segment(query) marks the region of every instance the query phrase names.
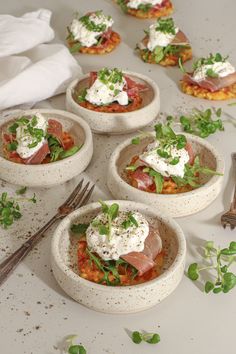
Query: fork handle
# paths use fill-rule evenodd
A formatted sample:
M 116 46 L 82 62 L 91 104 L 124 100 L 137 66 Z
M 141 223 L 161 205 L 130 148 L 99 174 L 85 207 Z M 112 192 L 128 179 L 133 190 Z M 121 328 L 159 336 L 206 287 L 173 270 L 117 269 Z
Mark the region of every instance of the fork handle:
M 11 273 L 28 254 L 35 245 L 40 241 L 44 234 L 59 218 L 60 220 L 60 216 L 61 215 L 57 214 L 51 218 L 44 226 L 33 235 L 24 243 L 10 256 L 6 259 L 0 264 L 0 287 L 2 284 L 7 278 Z

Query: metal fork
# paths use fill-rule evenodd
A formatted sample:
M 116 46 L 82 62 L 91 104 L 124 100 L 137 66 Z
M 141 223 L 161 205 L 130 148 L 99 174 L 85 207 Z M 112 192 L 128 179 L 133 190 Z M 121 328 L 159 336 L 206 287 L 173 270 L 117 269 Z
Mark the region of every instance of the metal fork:
M 0 264 L 0 287 L 7 278 L 11 273 L 19 264 L 29 253 L 34 247 L 43 237 L 44 233 L 57 221 L 63 218 L 76 209 L 86 204 L 90 197 L 94 189 L 95 185 L 90 186 L 90 182 L 89 181 L 82 190 L 83 183 L 83 179 L 82 179 L 67 199 L 58 209 L 57 213 L 39 230 L 33 235 L 20 247 L 10 256 L 6 259 Z
M 233 199 L 231 203 L 230 210 L 225 213 L 221 216 L 221 223 L 224 228 L 228 225 L 230 226 L 231 230 L 233 230 L 236 226 L 236 183 L 235 186 Z M 233 153 L 232 157 L 233 161 L 235 161 L 236 163 L 236 153 Z

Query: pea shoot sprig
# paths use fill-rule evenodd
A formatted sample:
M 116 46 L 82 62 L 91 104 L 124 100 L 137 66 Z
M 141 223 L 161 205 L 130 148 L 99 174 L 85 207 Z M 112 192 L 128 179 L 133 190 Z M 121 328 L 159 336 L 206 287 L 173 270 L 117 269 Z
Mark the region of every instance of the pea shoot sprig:
M 74 344 L 74 342 L 77 337 L 77 335 L 71 335 L 66 338 L 66 342 L 68 343 L 67 347 L 68 345 L 67 353 L 70 354 L 86 354 L 87 352 L 83 345 L 79 344 Z
M 224 129 L 223 123 L 221 119 L 220 119 L 222 112 L 221 108 L 220 108 L 215 111 L 214 111 L 209 108 L 209 109 L 204 110 L 194 109 L 193 110 L 189 115 L 181 115 L 179 119 L 180 122 L 182 127 L 185 132 L 189 133 L 205 138 L 212 134 L 214 134 L 217 130 L 219 131 L 223 131 Z M 213 119 L 213 118 L 214 113 L 218 119 Z
M 204 250 L 205 254 L 204 255 L 206 260 L 210 260 L 207 265 L 199 265 L 198 263 L 194 263 L 190 265 L 187 272 L 188 276 L 191 280 L 196 281 L 199 277 L 201 272 L 206 271 L 213 271 L 216 273 L 214 281 L 212 281 L 212 274 L 209 275 L 209 279 L 205 283 L 204 289 L 206 293 L 213 291 L 214 294 L 217 294 L 221 292 L 226 293 L 233 289 L 236 285 L 236 276 L 233 272 L 229 271 L 231 265 L 236 262 L 236 242 L 232 241 L 227 248 L 220 249 L 219 247 L 215 247 L 213 241 L 208 241 L 205 245 Z
M 96 24 L 93 20 L 90 13 L 90 15 L 86 15 L 82 16 L 79 20 L 86 28 L 88 30 L 92 32 L 102 32 L 106 31 L 107 27 L 106 23 Z M 95 12 L 95 15 L 100 18 L 103 18 L 105 22 L 105 20 L 110 20 L 111 18 L 110 16 L 106 16 L 104 15 L 102 10 Z
M 132 341 L 136 344 L 140 344 L 141 342 L 145 342 L 151 344 L 156 344 L 160 342 L 160 335 L 156 333 L 142 333 L 138 331 L 134 331 L 133 333 L 132 331 Z
M 157 31 L 161 32 L 175 35 L 176 34 L 174 21 L 173 18 L 168 18 L 166 19 L 160 19 L 157 21 L 157 25 L 156 30 Z
M 3 192 L 0 197 L 0 225 L 5 229 L 9 228 L 13 223 L 22 217 L 22 212 L 21 214 L 20 208 L 19 201 L 27 201 L 31 202 L 36 203 L 36 200 L 35 193 L 32 198 L 17 198 L 9 197 L 7 192 Z M 26 191 L 26 187 L 23 187 L 16 191 L 16 195 L 21 195 L 25 193 Z

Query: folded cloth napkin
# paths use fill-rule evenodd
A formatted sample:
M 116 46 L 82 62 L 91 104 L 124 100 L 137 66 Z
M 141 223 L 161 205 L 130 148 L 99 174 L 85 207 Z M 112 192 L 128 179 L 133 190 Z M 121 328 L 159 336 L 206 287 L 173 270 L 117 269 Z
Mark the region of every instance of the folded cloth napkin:
M 20 104 L 39 101 L 48 98 L 65 91 L 70 81 L 82 74 L 80 66 L 64 45 L 60 44 L 42 44 L 51 41 L 54 37 L 54 32 L 50 25 L 51 11 L 44 9 L 26 14 L 19 18 L 7 15 L 0 15 L 0 110 L 5 109 Z

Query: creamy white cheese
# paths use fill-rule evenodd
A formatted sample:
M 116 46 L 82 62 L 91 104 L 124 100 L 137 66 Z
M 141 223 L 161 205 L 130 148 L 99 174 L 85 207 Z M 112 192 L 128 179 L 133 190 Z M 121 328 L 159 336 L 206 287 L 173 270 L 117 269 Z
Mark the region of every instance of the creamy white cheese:
M 132 224 L 129 228 L 125 229 L 121 224 L 128 219 L 128 212 L 120 211 L 117 217 L 112 221 L 111 234 L 110 241 L 107 235 L 100 235 L 99 232 L 98 227 L 92 225 L 94 221 L 96 221 L 105 224 L 107 223 L 107 216 L 103 213 L 98 214 L 88 228 L 86 232 L 86 239 L 90 250 L 97 253 L 102 259 L 107 260 L 117 260 L 123 255 L 127 254 L 131 252 L 139 252 L 143 251 L 144 247 L 144 243 L 149 233 L 149 225 L 147 220 L 138 212 L 131 213 L 132 215 L 138 223 L 138 227 Z
M 27 146 L 31 144 L 34 142 L 34 138 L 29 132 L 26 125 L 22 125 L 16 128 L 16 140 L 18 144 L 16 151 L 22 159 L 28 158 L 37 152 L 42 146 L 46 140 L 45 138 L 41 138 L 43 139 L 34 147 L 31 148 Z M 47 130 L 47 121 L 44 116 L 40 113 L 35 114 L 35 115 L 37 119 L 37 123 L 34 128 L 42 129 L 45 134 Z
M 171 147 L 170 152 L 172 158 L 179 157 L 179 162 L 175 165 L 171 165 L 168 159 L 162 157 L 157 153 L 157 149 L 160 144 L 156 141 L 148 145 L 145 152 L 139 156 L 139 159 L 144 162 L 149 167 L 153 169 L 160 174 L 165 177 L 176 176 L 183 178 L 185 170 L 185 165 L 189 160 L 189 155 L 187 151 L 183 148 L 178 150 L 176 147 Z
M 88 101 L 93 104 L 98 105 L 109 104 L 115 101 L 116 101 L 121 105 L 127 105 L 128 103 L 128 95 L 126 91 L 123 91 L 123 89 L 126 84 L 126 80 L 123 78 L 122 82 L 112 83 L 104 84 L 106 83 L 101 82 L 99 78 L 97 78 L 93 84 L 87 91 L 85 98 Z
M 207 72 L 209 69 L 213 71 L 214 71 L 214 73 L 218 74 L 218 77 L 224 77 L 235 72 L 235 68 L 227 61 L 223 62 L 216 62 L 213 64 L 203 65 L 198 68 L 194 71 L 193 76 L 194 80 L 199 81 L 201 81 L 207 78 Z
M 103 13 L 97 14 L 94 13 L 89 16 L 90 21 L 91 21 L 96 25 L 104 24 L 106 27 L 105 31 L 95 32 L 88 29 L 87 29 L 85 24 L 80 21 L 80 19 L 73 19 L 72 24 L 71 22 L 70 30 L 75 40 L 78 40 L 81 44 L 83 46 L 90 47 L 96 44 L 97 44 L 97 38 L 103 33 L 110 27 L 112 26 L 114 22 L 110 17 L 106 16 Z
M 137 8 L 141 5 L 152 5 L 152 7 L 158 4 L 160 4 L 164 1 L 162 0 L 129 0 L 129 3 L 128 1 L 127 6 L 134 9 L 139 9 Z
M 175 37 L 179 30 L 176 26 L 175 29 L 175 34 L 169 33 L 165 33 L 156 29 L 158 26 L 158 22 L 154 24 L 152 24 L 149 28 L 149 40 L 147 44 L 147 48 L 151 51 L 152 51 L 158 46 L 165 47 L 169 45 Z

